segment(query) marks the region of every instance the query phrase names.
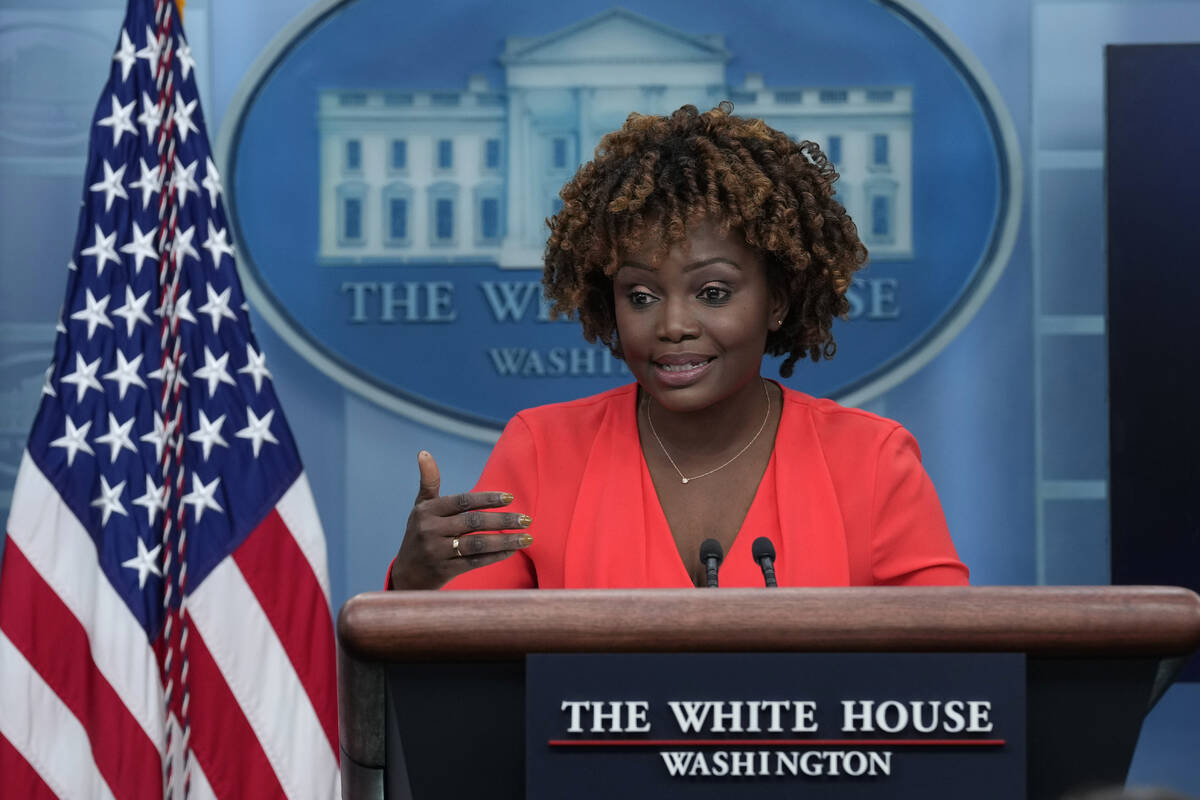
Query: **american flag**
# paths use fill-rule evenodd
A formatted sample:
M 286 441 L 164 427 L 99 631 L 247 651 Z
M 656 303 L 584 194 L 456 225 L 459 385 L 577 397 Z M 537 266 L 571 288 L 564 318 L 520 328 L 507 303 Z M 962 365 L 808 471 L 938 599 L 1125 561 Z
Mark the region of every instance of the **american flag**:
M 251 331 L 223 205 L 221 177 L 213 162 L 195 85 L 195 64 L 173 0 L 130 0 L 105 88 L 93 120 L 81 211 L 53 358 L 15 486 L 0 579 L 0 772 L 3 796 L 91 798 L 334 797 L 339 791 L 334 652 L 324 538 L 294 440 L 283 418 L 264 357 Z

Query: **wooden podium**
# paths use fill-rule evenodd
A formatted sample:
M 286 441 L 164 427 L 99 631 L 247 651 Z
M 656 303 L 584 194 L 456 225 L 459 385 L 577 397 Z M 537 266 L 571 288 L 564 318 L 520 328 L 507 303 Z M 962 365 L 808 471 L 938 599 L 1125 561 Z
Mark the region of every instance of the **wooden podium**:
M 1063 792 L 1085 784 L 1123 783 L 1144 717 L 1200 643 L 1200 597 L 1185 589 L 1166 587 L 897 588 L 610 590 L 367 593 L 348 600 L 338 617 L 340 742 L 343 798 L 365 798 L 522 797 L 524 784 L 524 655 L 531 653 L 617 652 L 1021 652 L 1027 656 L 1028 799 L 1057 800 Z

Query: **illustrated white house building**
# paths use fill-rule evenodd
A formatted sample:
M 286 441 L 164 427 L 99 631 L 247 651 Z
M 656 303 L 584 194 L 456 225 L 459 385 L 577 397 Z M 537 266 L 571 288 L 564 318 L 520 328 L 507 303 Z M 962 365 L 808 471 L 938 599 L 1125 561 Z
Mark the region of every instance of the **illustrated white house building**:
M 702 110 L 731 99 L 738 115 L 758 117 L 790 136 L 818 142 L 838 168 L 838 194 L 856 222 L 874 260 L 912 257 L 912 89 L 898 86 L 769 87 L 760 74 L 748 74 L 740 87 L 727 84 L 726 67 L 732 57 L 719 35 L 689 35 L 617 8 L 544 37 L 507 39 L 500 60 L 504 68 L 505 86 L 493 88 L 483 76 L 470 76 L 466 89 L 439 91 L 330 90 L 319 93 L 320 189 L 320 263 L 328 265 L 421 262 L 495 263 L 510 268 L 539 268 L 546 237 L 545 219 L 559 209 L 558 190 L 591 155 L 603 134 L 620 126 L 631 111 L 664 114 L 690 102 Z

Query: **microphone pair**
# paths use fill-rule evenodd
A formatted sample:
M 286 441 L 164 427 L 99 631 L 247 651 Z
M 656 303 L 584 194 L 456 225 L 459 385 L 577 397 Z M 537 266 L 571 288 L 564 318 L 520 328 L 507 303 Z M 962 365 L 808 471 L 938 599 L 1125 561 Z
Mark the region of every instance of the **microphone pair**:
M 777 587 L 777 581 L 773 564 L 776 556 L 775 550 L 770 539 L 764 536 L 756 539 L 752 546 L 752 556 L 763 572 L 766 587 Z M 718 570 L 724 556 L 723 548 L 716 539 L 710 538 L 702 542 L 700 550 L 700 559 L 706 570 L 706 587 L 711 588 L 718 588 Z

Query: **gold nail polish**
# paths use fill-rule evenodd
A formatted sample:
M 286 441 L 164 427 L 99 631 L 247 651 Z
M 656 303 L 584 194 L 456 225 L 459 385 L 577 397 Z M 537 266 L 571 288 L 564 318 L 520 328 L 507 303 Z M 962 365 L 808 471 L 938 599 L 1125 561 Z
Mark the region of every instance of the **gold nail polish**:
M 510 493 L 505 492 L 500 494 L 501 503 L 506 505 L 512 503 L 515 497 Z
M 519 543 L 521 547 L 527 547 L 531 545 L 533 541 L 533 537 L 528 534 L 521 534 L 519 537 Z
M 519 518 L 519 522 L 522 527 L 529 527 L 532 523 L 532 519 L 529 515 L 523 514 Z

